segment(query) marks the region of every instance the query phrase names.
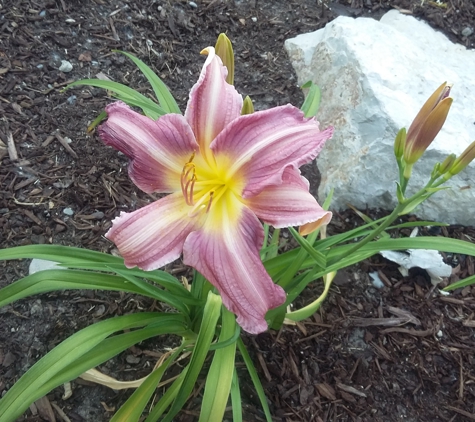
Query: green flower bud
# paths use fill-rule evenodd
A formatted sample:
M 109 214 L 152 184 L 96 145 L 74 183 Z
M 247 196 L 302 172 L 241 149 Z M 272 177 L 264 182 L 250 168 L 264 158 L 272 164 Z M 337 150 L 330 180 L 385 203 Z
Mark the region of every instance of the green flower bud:
M 439 175 L 442 175 L 449 171 L 456 159 L 456 155 L 452 153 L 441 163 L 439 163 L 438 170 Z
M 406 130 L 407 129 L 404 128 L 400 129 L 396 136 L 394 144 L 394 153 L 396 157 L 397 160 L 401 159 L 404 153 L 404 148 L 406 141 Z
M 459 173 L 469 165 L 475 158 L 475 141 L 470 144 L 458 158 L 456 158 L 452 166 L 446 175 L 446 179 L 447 179 Z
M 218 37 L 215 47 L 215 52 L 221 59 L 224 65 L 228 69 L 228 74 L 225 81 L 232 85 L 234 84 L 234 56 L 232 44 L 228 37 L 222 32 Z
M 248 96 L 246 96 L 243 102 L 242 110 L 241 111 L 241 115 L 243 115 L 252 114 L 254 111 L 254 107 L 251 98 Z

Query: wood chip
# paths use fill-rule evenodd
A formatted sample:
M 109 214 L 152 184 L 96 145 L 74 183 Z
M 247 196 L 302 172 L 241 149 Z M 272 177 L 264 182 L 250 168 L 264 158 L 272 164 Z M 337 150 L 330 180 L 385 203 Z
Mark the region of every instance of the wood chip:
M 77 159 L 78 157 L 75 151 L 70 147 L 68 143 L 59 133 L 55 133 L 55 136 L 57 139 L 62 145 L 70 155 Z
M 380 333 L 383 334 L 391 333 L 396 332 L 400 333 L 407 334 L 418 337 L 425 337 L 430 335 L 433 334 L 433 329 L 423 330 L 420 331 L 411 329 L 397 328 L 389 328 L 381 331 Z
M 320 383 L 315 385 L 320 395 L 328 399 L 333 401 L 336 400 L 336 394 L 334 389 L 329 385 L 325 383 Z
M 340 389 L 349 393 L 353 394 L 366 398 L 367 396 L 365 393 L 351 386 L 346 385 L 341 383 L 337 383 L 336 386 Z
M 44 419 L 50 422 L 56 422 L 56 418 L 55 417 L 54 412 L 47 396 L 45 396 L 35 401 L 35 404 L 37 408 L 39 415 Z
M 51 404 L 54 408 L 63 422 L 71 422 L 71 421 L 61 408 L 54 402 L 51 403 Z
M 14 162 L 14 161 L 18 161 L 18 155 L 15 144 L 13 138 L 12 133 L 9 131 L 7 131 L 7 138 L 8 152 L 10 160 Z
M 40 226 L 43 225 L 42 221 L 35 215 L 30 210 L 24 209 L 21 211 L 30 219 L 38 225 Z
M 471 420 L 475 421 L 475 414 L 471 413 L 468 412 L 463 410 L 449 405 L 448 407 L 447 405 L 447 409 L 454 411 L 470 419 Z

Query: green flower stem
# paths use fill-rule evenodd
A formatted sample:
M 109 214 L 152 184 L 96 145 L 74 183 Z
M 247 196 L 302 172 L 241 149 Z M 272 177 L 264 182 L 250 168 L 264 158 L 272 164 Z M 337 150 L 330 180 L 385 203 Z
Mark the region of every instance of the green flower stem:
M 419 199 L 426 194 L 428 189 L 434 187 L 433 184 L 437 178 L 431 177 L 431 178 L 424 188 L 411 197 L 405 200 L 401 201 L 395 208 L 392 212 L 381 224 L 381 225 L 359 242 L 355 244 L 352 248 L 345 253 L 345 257 L 349 256 L 374 239 L 392 224 L 408 205 Z M 339 261 L 342 258 L 340 257 L 333 260 L 329 260 L 327 263 L 328 266 L 332 265 Z M 441 183 L 435 185 L 439 186 Z

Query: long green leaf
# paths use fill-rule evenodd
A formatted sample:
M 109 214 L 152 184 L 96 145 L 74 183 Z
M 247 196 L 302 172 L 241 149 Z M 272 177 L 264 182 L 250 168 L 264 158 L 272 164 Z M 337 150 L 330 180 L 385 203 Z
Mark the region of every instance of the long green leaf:
M 232 385 L 231 386 L 231 392 L 230 390 L 231 396 L 232 408 L 233 418 L 233 422 L 243 422 L 242 415 L 242 404 L 239 384 L 239 380 L 236 369 L 234 368 Z
M 109 271 L 113 271 L 117 270 L 133 276 L 142 277 L 161 285 L 185 304 L 194 305 L 200 305 L 205 303 L 205 301 L 194 298 L 188 290 L 175 278 L 166 272 L 158 270 L 150 271 L 144 271 L 136 268 L 132 269 L 126 268 L 122 258 L 102 253 L 79 248 L 55 245 L 31 245 L 5 249 L 0 249 L 0 260 L 7 260 L 29 258 L 34 258 L 50 260 L 66 267 L 92 270 Z M 143 294 L 143 290 L 133 292 Z M 143 282 L 142 286 L 145 286 L 145 282 Z
M 107 337 L 116 331 L 141 327 L 145 326 L 157 320 L 157 313 L 141 313 L 112 318 L 95 324 L 74 334 L 62 342 L 30 368 L 0 401 L 0 421 L 5 422 L 14 421 L 28 408 L 29 404 L 45 394 L 41 387 L 58 374 L 72 362 L 79 358 L 100 343 Z
M 124 278 L 128 281 L 149 294 L 150 297 L 153 297 L 158 300 L 167 303 L 173 307 L 180 311 L 189 317 L 189 310 L 187 306 L 178 298 L 172 294 L 156 287 L 156 286 L 150 284 L 145 282 L 134 276 L 129 274 L 125 271 L 120 270 L 116 269 L 115 272 Z
M 145 421 L 146 422 L 156 422 L 162 415 L 176 397 L 182 385 L 189 367 L 188 365 L 181 373 L 179 376 L 166 391 L 158 402 L 154 407 Z
M 295 239 L 300 245 L 301 247 L 305 249 L 308 254 L 314 259 L 316 264 L 325 269 L 326 263 L 326 259 L 325 255 L 318 251 L 314 249 L 310 243 L 296 231 L 293 227 L 289 227 L 289 230 Z
M 209 291 L 207 301 L 204 309 L 202 323 L 191 358 L 186 375 L 178 393 L 169 411 L 162 422 L 171 422 L 174 417 L 183 407 L 192 391 L 207 354 L 216 330 L 216 325 L 221 312 L 222 301 L 220 296 Z
M 240 338 L 237 343 L 240 352 L 246 365 L 247 369 L 255 388 L 262 406 L 267 422 L 272 422 L 272 418 L 265 393 L 263 387 L 251 358 L 241 338 Z
M 165 84 L 156 74 L 151 68 L 142 61 L 133 55 L 129 53 L 122 51 L 118 50 L 114 50 L 126 56 L 134 62 L 148 80 L 161 106 L 166 113 L 173 113 L 182 114 L 174 98 Z
M 56 245 L 29 245 L 10 248 L 0 249 L 0 260 L 8 260 L 30 258 L 36 258 L 54 261 L 59 263 L 68 262 L 92 262 L 112 264 L 117 263 L 123 263 L 123 259 L 118 257 L 103 253 L 80 248 Z
M 213 359 L 206 381 L 204 394 L 201 407 L 199 422 L 212 422 L 222 420 L 228 400 L 232 382 L 235 364 L 236 342 L 235 342 L 226 347 L 218 349 L 215 353 Z M 222 306 L 222 327 L 219 340 L 224 341 L 230 337 L 236 330 L 236 323 L 234 315 Z
M 153 371 L 141 385 L 115 414 L 109 422 L 132 422 L 139 421 L 146 406 L 165 372 L 168 368 L 175 360 L 183 350 L 184 345 L 182 345 L 154 371 Z
M 135 268 L 130 269 L 125 267 L 123 260 L 119 263 L 115 264 L 84 262 L 70 262 L 64 259 L 62 265 L 69 268 L 86 269 L 90 270 L 109 271 L 126 274 L 135 277 L 140 277 L 154 282 L 160 285 L 188 304 L 197 305 L 204 305 L 205 300 L 199 300 L 193 297 L 189 291 L 175 278 L 168 273 L 160 270 L 146 271 Z
M 304 307 L 295 311 L 287 313 L 285 316 L 289 319 L 293 321 L 301 321 L 308 318 L 314 314 L 320 307 L 326 298 L 328 294 L 331 285 L 334 278 L 335 273 L 330 273 L 332 274 L 327 274 L 324 278 L 324 290 L 320 296 L 316 300 Z
M 473 275 L 449 285 L 442 290 L 446 291 L 449 291 L 475 284 L 475 275 Z
M 157 321 L 147 327 L 127 333 L 115 335 L 106 339 L 83 355 L 68 365 L 41 387 L 42 391 L 46 394 L 54 388 L 68 381 L 76 378 L 88 370 L 101 364 L 130 347 L 146 339 L 160 335 L 167 334 L 183 335 L 187 333 L 187 329 L 183 317 L 177 314 L 157 314 Z
M 148 284 L 147 288 L 129 282 L 122 277 L 106 274 L 75 270 L 68 270 L 52 269 L 38 272 L 28 276 L 9 285 L 0 290 L 0 307 L 4 306 L 17 300 L 33 295 L 53 291 L 67 289 L 98 289 L 116 291 L 123 291 L 138 294 L 156 299 L 160 296 L 160 299 L 181 310 L 188 312 L 187 307 L 182 304 L 175 296 L 156 287 Z M 143 282 L 144 285 L 148 283 Z
M 133 105 L 139 107 L 150 117 L 155 120 L 166 113 L 160 106 L 142 94 L 127 86 L 117 82 L 97 79 L 83 79 L 85 80 L 76 81 L 68 85 L 65 89 L 68 89 L 75 86 L 92 86 L 105 89 L 113 92 L 116 97 L 130 105 Z

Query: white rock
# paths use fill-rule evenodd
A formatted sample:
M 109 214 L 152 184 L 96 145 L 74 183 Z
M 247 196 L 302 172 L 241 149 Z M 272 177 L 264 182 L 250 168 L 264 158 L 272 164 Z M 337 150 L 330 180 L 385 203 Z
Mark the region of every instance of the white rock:
M 66 73 L 70 72 L 73 68 L 73 65 L 68 61 L 64 60 L 62 60 L 59 69 L 62 72 Z
M 64 267 L 60 267 L 57 262 L 52 261 L 48 260 L 34 258 L 31 262 L 29 268 L 29 275 L 33 274 L 37 272 L 46 270 L 55 269 L 64 269 Z
M 377 271 L 368 273 L 372 281 L 373 286 L 376 288 L 381 289 L 385 286 L 378 273 Z
M 68 207 L 66 208 L 64 208 L 63 211 L 64 214 L 70 216 L 74 215 L 74 212 L 72 208 Z
M 434 250 L 417 249 L 417 250 L 410 249 L 406 252 L 402 251 L 381 251 L 380 253 L 383 257 L 392 261 L 400 265 L 399 270 L 403 276 L 407 276 L 409 273 L 409 269 L 416 267 L 426 270 L 430 278 L 433 285 L 436 285 L 442 281 L 443 277 L 449 277 L 452 272 L 452 267 L 444 263 L 442 257 L 438 251 Z
M 320 200 L 324 199 L 331 189 L 335 189 L 332 206 L 336 210 L 344 209 L 348 203 L 360 208 L 370 207 L 391 210 L 396 203 L 395 190 L 397 167 L 393 154 L 393 139 L 401 127 L 408 127 L 424 102 L 443 81 L 454 83 L 452 94 L 454 102 L 444 128 L 423 157 L 415 166 L 407 194 L 414 192 L 425 184 L 435 163 L 444 160 L 449 153 L 460 154 L 475 138 L 473 107 L 475 99 L 475 51 L 466 50 L 463 46 L 451 43 L 446 37 L 422 22 L 393 10 L 384 15 L 380 22 L 369 18 L 356 18 L 340 17 L 328 24 L 324 29 L 287 40 L 285 45 L 301 85 L 311 79 L 322 88 L 322 102 L 318 117 L 323 127 L 335 125 L 335 134 L 318 157 L 318 166 L 323 176 L 319 191 Z M 452 189 L 437 193 L 414 211 L 417 216 L 427 219 L 475 226 L 473 207 L 475 201 L 475 190 L 472 186 L 475 179 L 475 164 L 471 166 L 447 183 Z

